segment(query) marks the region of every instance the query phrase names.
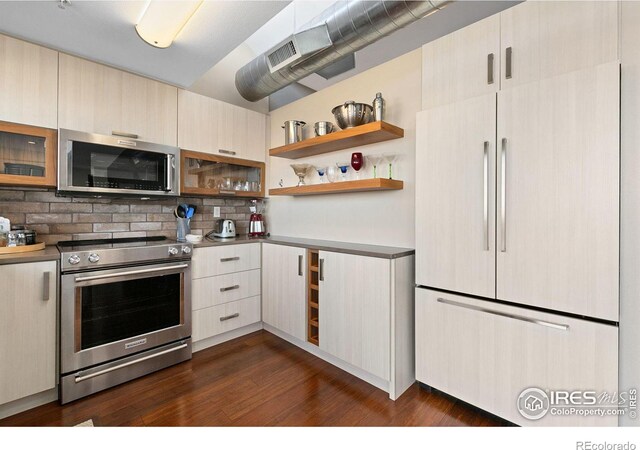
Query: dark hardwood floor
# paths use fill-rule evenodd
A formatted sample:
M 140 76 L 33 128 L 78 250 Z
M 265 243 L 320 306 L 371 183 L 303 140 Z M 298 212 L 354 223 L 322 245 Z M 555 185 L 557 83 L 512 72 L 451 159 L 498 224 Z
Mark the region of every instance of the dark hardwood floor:
M 0 421 L 0 426 L 73 426 L 91 418 L 96 426 L 466 426 L 498 426 L 506 423 L 468 405 L 436 392 L 429 392 L 414 385 L 394 403 L 386 393 L 265 331 L 260 331 L 194 354 L 192 360 L 62 406 L 57 403 L 50 403 Z

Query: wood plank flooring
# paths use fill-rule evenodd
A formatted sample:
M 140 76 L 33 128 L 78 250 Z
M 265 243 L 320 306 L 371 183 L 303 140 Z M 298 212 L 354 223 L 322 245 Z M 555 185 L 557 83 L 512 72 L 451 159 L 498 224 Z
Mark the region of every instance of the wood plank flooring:
M 391 401 L 386 393 L 265 331 L 259 331 L 226 343 L 195 353 L 192 360 L 62 406 L 55 402 L 0 420 L 0 426 L 73 426 L 91 418 L 96 426 L 471 426 L 499 426 L 507 423 L 459 401 L 436 392 L 429 392 L 414 385 L 396 402 Z

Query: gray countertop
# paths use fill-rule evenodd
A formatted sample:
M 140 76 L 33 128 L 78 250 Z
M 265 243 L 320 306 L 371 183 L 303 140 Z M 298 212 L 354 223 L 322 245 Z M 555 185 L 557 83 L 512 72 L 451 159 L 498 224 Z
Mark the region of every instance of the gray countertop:
M 0 265 L 21 263 L 36 262 L 58 260 L 60 255 L 55 245 L 49 245 L 51 246 L 46 246 L 44 250 L 29 252 L 6 254 L 0 255 Z
M 193 245 L 197 248 L 237 244 L 242 244 L 260 242 L 285 245 L 340 253 L 344 253 L 389 259 L 394 259 L 415 254 L 414 249 L 363 244 L 359 244 L 322 240 L 276 236 L 271 236 L 267 238 L 249 238 L 245 236 L 241 236 L 234 239 L 216 239 L 213 241 L 205 240 L 201 243 Z

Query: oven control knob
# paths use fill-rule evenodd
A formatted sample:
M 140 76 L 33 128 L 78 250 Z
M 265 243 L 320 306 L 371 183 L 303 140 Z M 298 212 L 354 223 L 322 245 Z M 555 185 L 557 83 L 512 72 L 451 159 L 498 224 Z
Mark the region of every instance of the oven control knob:
M 169 247 L 168 251 L 169 255 L 177 255 L 179 251 L 178 248 L 174 247 Z
M 96 263 L 100 260 L 100 256 L 99 255 L 95 253 L 91 253 L 88 257 L 89 262 L 92 263 Z
M 182 253 L 186 254 L 190 254 L 191 252 L 191 248 L 187 246 L 183 247 L 182 248 Z
M 68 262 L 73 265 L 79 264 L 81 260 L 79 256 L 75 254 L 73 254 L 68 258 Z

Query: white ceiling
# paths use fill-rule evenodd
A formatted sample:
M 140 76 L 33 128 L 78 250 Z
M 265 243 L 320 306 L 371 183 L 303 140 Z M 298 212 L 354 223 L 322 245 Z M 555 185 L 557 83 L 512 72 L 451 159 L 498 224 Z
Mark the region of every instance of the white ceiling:
M 74 0 L 64 9 L 60 9 L 56 0 L 42 1 L 0 1 L 0 32 L 66 52 L 154 78 L 182 87 L 188 87 L 237 47 L 287 5 L 291 1 L 205 1 L 169 49 L 158 49 L 147 44 L 138 37 L 134 27 L 147 1 L 104 1 Z

